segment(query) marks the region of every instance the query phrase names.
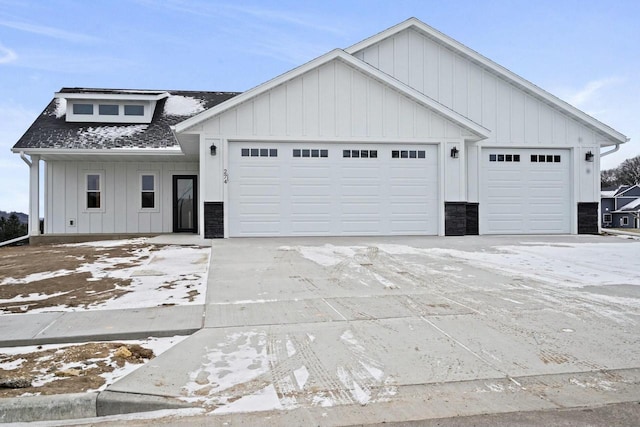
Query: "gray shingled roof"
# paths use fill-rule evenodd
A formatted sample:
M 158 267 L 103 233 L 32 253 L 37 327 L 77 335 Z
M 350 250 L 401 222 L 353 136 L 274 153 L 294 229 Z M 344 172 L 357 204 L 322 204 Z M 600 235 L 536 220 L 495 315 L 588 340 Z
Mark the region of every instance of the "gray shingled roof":
M 66 116 L 57 114 L 59 99 L 53 99 L 41 114 L 14 146 L 14 149 L 28 148 L 35 149 L 100 149 L 123 148 L 158 148 L 179 147 L 170 127 L 195 115 L 195 112 L 185 115 L 170 115 L 165 112 L 165 104 L 169 98 L 158 100 L 151 124 L 89 123 L 85 122 L 79 123 L 66 122 Z M 239 94 L 234 92 L 170 91 L 143 91 L 147 93 L 155 92 L 160 93 L 168 92 L 172 97 L 181 97 L 192 98 L 201 104 L 203 111 L 221 103 Z M 69 88 L 64 88 L 59 92 L 70 93 L 131 94 L 130 90 Z

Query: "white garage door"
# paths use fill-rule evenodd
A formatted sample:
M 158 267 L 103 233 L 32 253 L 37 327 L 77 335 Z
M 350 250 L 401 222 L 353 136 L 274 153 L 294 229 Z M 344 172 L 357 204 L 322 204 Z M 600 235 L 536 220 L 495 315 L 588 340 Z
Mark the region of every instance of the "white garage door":
M 398 235 L 436 235 L 438 230 L 438 189 L 437 146 L 338 144 L 249 143 L 231 143 L 229 147 L 229 231 L 231 236 Z
M 479 207 L 483 234 L 547 234 L 570 233 L 571 220 L 570 150 L 524 150 L 482 149 L 482 176 L 481 199 Z

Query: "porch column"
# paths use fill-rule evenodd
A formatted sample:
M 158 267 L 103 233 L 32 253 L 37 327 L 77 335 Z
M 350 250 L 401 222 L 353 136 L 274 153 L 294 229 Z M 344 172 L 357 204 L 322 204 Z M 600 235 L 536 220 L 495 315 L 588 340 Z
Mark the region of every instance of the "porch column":
M 40 235 L 39 203 L 39 166 L 40 156 L 36 155 L 31 155 L 30 174 L 30 183 L 29 190 L 30 188 L 29 209 L 29 235 L 31 236 Z

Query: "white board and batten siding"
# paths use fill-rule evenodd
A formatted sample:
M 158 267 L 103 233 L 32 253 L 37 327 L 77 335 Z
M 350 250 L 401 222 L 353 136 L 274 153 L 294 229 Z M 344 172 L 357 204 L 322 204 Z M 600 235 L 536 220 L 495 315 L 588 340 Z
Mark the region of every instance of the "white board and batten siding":
M 381 82 L 355 69 L 342 61 L 335 59 L 315 69 L 311 70 L 210 119 L 192 129 L 210 136 L 219 136 L 229 139 L 274 138 L 327 140 L 401 140 L 413 139 L 432 142 L 440 142 L 445 139 L 462 140 L 464 130 L 445 118 Z
M 249 236 L 296 236 L 323 235 L 327 236 L 372 235 L 438 235 L 438 222 L 440 205 L 438 201 L 438 150 L 436 145 L 305 143 L 276 143 L 234 142 L 229 145 L 229 166 L 230 174 L 228 207 L 230 220 L 229 233 L 230 237 Z M 252 149 L 255 155 L 248 155 Z
M 142 233 L 173 232 L 172 175 L 198 175 L 198 163 L 187 162 L 90 162 L 56 161 L 49 160 L 46 167 L 47 181 L 47 204 L 45 208 L 45 233 Z M 102 207 L 98 209 L 86 209 L 86 174 L 101 174 Z M 141 209 L 141 186 L 140 182 L 142 174 L 154 174 L 156 178 L 156 207 L 152 209 Z
M 448 107 L 491 130 L 489 138 L 479 142 L 466 145 L 467 201 L 486 201 L 487 195 L 479 184 L 486 181 L 482 147 L 497 146 L 520 148 L 537 147 L 551 149 L 571 149 L 567 163 L 571 164 L 569 181 L 564 183 L 563 187 L 573 186 L 570 203 L 599 201 L 596 163 L 585 164 L 584 157 L 587 151 L 595 153 L 600 150 L 600 142 L 608 138 L 557 107 L 553 107 L 545 100 L 478 62 L 453 50 L 444 44 L 412 28 L 409 28 L 353 54 L 358 58 L 383 71 Z M 571 210 L 565 214 L 572 218 L 575 212 Z M 571 228 L 571 233 L 576 231 L 575 224 Z
M 489 144 L 497 143 L 517 146 L 525 144 L 598 146 L 599 136 L 596 132 L 538 98 L 470 59 L 455 52 L 441 43 L 413 29 L 406 29 L 353 55 L 492 131 L 490 137 L 482 142 Z

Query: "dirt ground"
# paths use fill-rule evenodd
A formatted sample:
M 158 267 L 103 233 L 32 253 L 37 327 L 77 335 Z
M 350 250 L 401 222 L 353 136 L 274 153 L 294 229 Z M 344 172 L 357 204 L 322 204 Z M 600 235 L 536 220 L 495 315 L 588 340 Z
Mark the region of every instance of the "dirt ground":
M 7 366 L 13 364 L 15 369 L 0 369 L 0 397 L 15 397 L 32 394 L 45 395 L 85 392 L 91 390 L 96 390 L 105 384 L 106 379 L 101 375 L 111 373 L 116 369 L 123 367 L 125 363 L 138 364 L 144 363 L 154 357 L 153 351 L 136 344 L 125 344 L 114 342 L 108 343 L 88 343 L 59 348 L 44 349 L 22 354 L 10 355 L 0 353 L 0 364 Z
M 84 308 L 133 292 L 127 288 L 132 280 L 109 277 L 92 277 L 92 272 L 78 272 L 74 271 L 85 264 L 104 263 L 107 259 L 112 263 L 104 270 L 109 271 L 141 265 L 164 246 L 133 242 L 129 244 L 103 247 L 66 245 L 30 245 L 0 248 L 0 316 L 28 312 L 34 309 L 53 308 L 62 306 Z M 154 357 L 153 351 L 136 344 L 126 344 L 112 342 L 38 347 L 21 354 L 11 354 L 0 352 L 0 398 L 37 394 L 44 395 L 83 392 L 100 388 L 112 372 L 127 363 L 142 364 Z M 66 270 L 62 277 L 51 277 L 50 272 Z M 148 251 L 146 255 L 131 257 L 143 248 Z M 163 287 L 176 286 L 170 282 Z M 123 262 L 112 262 L 122 257 Z M 37 298 L 23 298 L 31 295 Z
M 9 247 L 0 249 L 0 300 L 9 300 L 32 294 L 50 296 L 39 300 L 11 302 L 0 302 L 0 312 L 11 313 L 23 313 L 33 309 L 66 305 L 70 307 L 84 307 L 120 296 L 129 292 L 126 288 L 131 281 L 107 277 L 89 280 L 92 274 L 88 272 L 68 274 L 61 278 L 54 277 L 17 284 L 2 284 L 7 278 L 21 278 L 28 274 L 42 273 L 60 270 L 74 270 L 83 264 L 96 262 L 105 257 L 118 258 L 129 256 L 135 251 L 144 246 L 154 250 L 159 248 L 143 244 L 133 244 L 114 247 L 70 246 L 56 245 L 42 245 Z M 137 259 L 137 263 L 127 263 L 117 264 L 109 268 L 112 270 L 141 264 L 147 257 Z

